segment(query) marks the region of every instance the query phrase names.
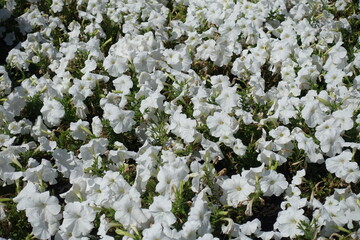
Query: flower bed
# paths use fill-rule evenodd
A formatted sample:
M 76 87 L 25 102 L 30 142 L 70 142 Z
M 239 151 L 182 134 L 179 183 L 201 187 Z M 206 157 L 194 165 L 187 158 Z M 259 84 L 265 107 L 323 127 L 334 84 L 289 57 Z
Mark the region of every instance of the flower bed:
M 1 0 L 0 15 L 2 43 L 0 92 L 1 96 L 0 115 L 0 239 L 125 239 L 142 240 L 281 239 L 355 239 L 360 237 L 360 153 L 360 74 L 360 6 L 357 1 L 229 0 L 52 0 Z

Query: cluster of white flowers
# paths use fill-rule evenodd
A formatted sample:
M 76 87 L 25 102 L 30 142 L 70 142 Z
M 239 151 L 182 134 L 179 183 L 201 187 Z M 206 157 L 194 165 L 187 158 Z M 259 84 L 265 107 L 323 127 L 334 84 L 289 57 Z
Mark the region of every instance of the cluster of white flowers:
M 115 240 L 115 235 L 122 235 L 124 240 L 216 240 L 225 235 L 230 239 L 271 239 L 294 238 L 310 231 L 319 238 L 345 232 L 355 239 L 360 237 L 360 171 L 359 167 L 360 131 L 360 38 L 358 29 L 360 18 L 360 6 L 347 0 L 330 1 L 326 0 L 236 0 L 52 0 L 48 6 L 41 0 L 26 0 L 27 11 L 16 17 L 17 26 L 24 39 L 9 52 L 4 66 L 0 66 L 0 182 L 3 186 L 15 186 L 17 193 L 12 197 L 19 211 L 24 211 L 36 239 L 80 240 L 93 239 Z M 8 0 L 0 12 L 0 22 L 5 22 L 12 17 L 18 1 Z M 15 34 L 0 26 L 0 35 L 9 46 L 16 40 Z M 6 205 L 0 203 L 0 223 L 7 220 Z M 340 17 L 345 11 L 354 15 Z M 266 217 L 265 211 L 276 211 Z

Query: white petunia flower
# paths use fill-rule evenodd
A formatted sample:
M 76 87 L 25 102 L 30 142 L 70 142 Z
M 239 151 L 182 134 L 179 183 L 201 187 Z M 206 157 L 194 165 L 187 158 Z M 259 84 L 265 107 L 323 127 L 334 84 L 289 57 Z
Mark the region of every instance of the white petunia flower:
M 94 226 L 92 222 L 95 220 L 96 214 L 94 210 L 85 202 L 72 202 L 66 204 L 63 214 L 64 219 L 60 229 L 64 230 L 69 233 L 71 233 L 73 237 L 78 237 L 86 235 L 92 230 Z
M 69 151 L 62 149 L 58 148 L 53 151 L 52 155 L 55 160 L 55 163 L 58 171 L 62 173 L 64 176 L 68 178 L 70 175 L 71 170 L 72 170 L 75 168 L 76 164 L 76 159 L 73 152 L 72 151 L 68 152 Z
M 296 209 L 292 207 L 289 208 L 283 211 L 279 212 L 277 219 L 274 225 L 274 228 L 279 230 L 280 234 L 281 233 L 282 237 L 288 237 L 292 238 L 298 235 L 303 235 L 303 231 L 299 228 L 298 229 L 298 224 L 302 221 L 308 221 L 307 217 L 303 215 L 305 210 L 301 209 Z
M 335 173 L 336 177 L 340 178 L 345 179 L 345 181 L 349 183 L 352 182 L 356 183 L 360 178 L 360 174 L 359 167 L 357 163 L 352 161 L 353 155 L 349 150 L 346 150 L 336 156 L 326 159 L 325 164 L 326 164 L 326 168 L 329 172 L 334 173 Z
M 70 128 L 71 132 L 70 135 L 76 140 L 82 140 L 82 141 L 86 140 L 89 130 L 89 122 L 80 120 L 76 121 L 78 122 L 71 122 L 70 124 Z M 85 130 L 87 129 L 88 131 Z
M 35 167 L 29 168 L 24 172 L 24 179 L 30 181 L 34 183 L 42 183 L 42 181 L 49 182 L 50 186 L 57 183 L 56 177 L 58 176 L 56 169 L 54 169 L 49 161 L 45 159 L 42 159 L 41 164 Z
M 49 191 L 44 192 L 40 193 L 37 191 L 36 187 L 32 182 L 28 182 L 21 192 L 13 200 L 17 203 L 17 210 L 25 210 L 28 220 L 31 224 L 33 228 L 32 233 L 38 238 L 43 239 L 47 239 L 54 235 L 58 229 L 61 216 L 60 212 L 61 208 L 56 197 L 50 195 Z
M 176 135 L 182 138 L 186 143 L 190 143 L 194 141 L 195 139 L 195 134 L 198 132 L 195 130 L 196 124 L 196 120 L 191 119 L 187 118 L 185 114 L 182 114 L 178 111 L 170 117 L 170 121 L 171 123 L 169 127 L 170 130 Z
M 114 132 L 118 134 L 121 133 L 126 132 L 131 130 L 133 125 L 135 124 L 135 121 L 133 120 L 134 112 L 129 110 L 124 110 L 112 104 L 106 104 L 104 108 L 105 113 L 107 114 L 104 114 L 104 118 L 108 119 L 110 122 L 111 127 L 113 128 Z
M 232 205 L 230 206 L 236 207 L 240 204 L 241 205 L 246 205 L 246 203 L 249 199 L 248 200 L 249 195 L 255 191 L 256 190 L 255 186 L 254 186 L 248 182 L 246 178 L 241 176 L 238 173 L 237 175 L 233 175 L 230 179 L 227 179 L 223 182 L 221 186 L 224 192 L 224 196 L 226 199 L 227 204 Z
M 341 85 L 342 85 L 343 78 L 344 78 L 346 74 L 342 70 L 335 68 L 331 68 L 331 70 L 326 73 L 324 77 L 325 81 L 327 84 L 327 90 L 332 89 Z
M 275 129 L 270 130 L 269 135 L 274 138 L 274 142 L 278 144 L 285 144 L 289 143 L 292 139 L 292 136 L 290 135 L 290 131 L 287 127 L 281 126 L 280 126 Z
M 160 224 L 164 226 L 170 226 L 176 222 L 176 218 L 174 214 L 171 212 L 172 206 L 172 205 L 171 201 L 167 198 L 163 196 L 156 196 L 158 197 L 154 197 L 154 202 L 150 205 L 149 210 L 152 215 L 154 219 L 155 224 Z
M 211 135 L 215 137 L 219 137 L 228 135 L 232 135 L 238 128 L 238 124 L 235 118 L 230 116 L 225 112 L 221 111 L 223 112 L 215 112 L 213 116 L 209 116 L 206 121 L 206 123 L 210 130 Z
M 94 139 L 90 140 L 87 144 L 81 146 L 80 148 L 80 152 L 79 156 L 83 161 L 83 166 L 85 169 L 91 167 L 95 161 L 96 158 L 98 166 L 99 167 L 100 167 L 102 162 L 101 159 L 100 155 L 104 154 L 107 149 L 107 147 L 109 143 L 108 139 L 104 138 L 97 138 L 99 139 Z
M 314 127 L 317 125 L 322 123 L 326 115 L 324 111 L 320 108 L 320 104 L 318 100 L 317 99 L 313 99 L 310 101 L 306 101 L 305 105 L 301 112 L 301 114 L 304 119 L 306 124 L 310 127 Z
M 45 122 L 49 127 L 58 126 L 60 123 L 65 114 L 65 109 L 63 105 L 58 101 L 54 99 L 46 98 L 44 100 L 44 104 L 40 111 L 41 111 L 42 114 Z
M 164 232 L 163 226 L 160 224 L 154 223 L 156 224 L 151 225 L 151 227 L 143 230 L 142 235 L 142 240 L 163 240 L 171 240 Z
M 119 201 L 114 203 L 114 209 L 116 210 L 115 215 L 115 220 L 119 221 L 125 228 L 129 229 L 132 227 L 140 228 L 144 223 L 146 223 L 149 217 L 145 213 L 141 207 L 139 202 L 135 201 L 127 194 Z
M 202 236 L 196 239 L 197 240 L 219 240 L 219 238 L 215 237 L 211 234 L 209 233 L 207 233 Z
M 115 87 L 116 91 L 120 91 L 122 95 L 123 94 L 126 95 L 130 93 L 130 90 L 133 86 L 133 81 L 132 81 L 130 76 L 126 75 L 123 75 L 113 80 L 113 84 Z
M 233 151 L 239 156 L 244 156 L 246 152 L 247 148 L 243 143 L 241 140 L 242 139 L 236 139 L 234 144 L 233 147 Z
M 54 13 L 61 12 L 63 8 L 64 3 L 63 0 L 53 0 L 52 2 L 51 9 Z
M 272 195 L 279 196 L 285 191 L 288 186 L 288 183 L 285 178 L 283 174 L 275 172 L 276 171 L 270 170 L 265 172 L 264 176 L 260 179 L 260 185 L 261 189 L 264 194 L 264 196 L 270 196 Z
M 175 198 L 175 191 L 180 185 L 181 181 L 187 181 L 186 177 L 189 171 L 189 170 L 186 164 L 186 159 L 179 158 L 175 158 L 174 157 L 173 162 L 167 163 L 163 166 L 160 167 L 160 170 L 157 175 L 158 183 L 156 186 L 156 192 L 160 193 L 164 196 L 168 198 L 173 199 Z
M 215 100 L 225 112 L 230 113 L 234 107 L 236 107 L 240 98 L 236 91 L 237 91 L 237 87 L 236 85 L 232 87 L 223 87 L 220 94 L 219 94 Z
M 126 58 L 116 56 L 108 55 L 104 60 L 103 65 L 106 71 L 113 77 L 120 77 L 122 73 L 124 73 L 128 68 L 128 62 Z
M 92 118 L 92 121 L 91 126 L 93 134 L 97 137 L 101 137 L 100 136 L 102 132 L 103 126 L 99 117 L 97 116 L 96 116 Z

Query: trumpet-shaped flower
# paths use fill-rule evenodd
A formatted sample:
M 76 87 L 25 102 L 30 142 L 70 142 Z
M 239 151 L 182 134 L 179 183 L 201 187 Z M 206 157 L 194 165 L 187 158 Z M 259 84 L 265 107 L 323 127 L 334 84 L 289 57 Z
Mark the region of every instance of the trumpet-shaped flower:
M 63 105 L 58 101 L 54 99 L 46 98 L 44 100 L 44 104 L 40 111 L 41 111 L 42 114 L 45 122 L 49 127 L 58 126 L 60 123 L 65 114 L 65 110 Z
M 25 188 L 12 200 L 17 203 L 17 210 L 25 210 L 28 220 L 31 224 L 33 228 L 32 233 L 38 238 L 43 239 L 47 239 L 54 235 L 58 229 L 59 223 L 61 216 L 60 212 L 61 208 L 56 197 L 50 195 L 48 191 L 41 193 L 38 192 L 36 187 L 32 182 L 28 182 Z
M 157 175 L 158 183 L 156 186 L 156 192 L 160 193 L 164 196 L 168 198 L 174 199 L 175 195 L 174 193 L 175 189 L 179 187 L 180 186 L 180 182 L 183 181 L 187 180 L 186 177 L 189 171 L 189 170 L 186 164 L 186 159 L 184 158 L 177 158 L 173 156 L 175 158 L 169 158 L 173 160 L 170 162 L 165 164 L 164 166 L 160 167 L 160 170 Z
M 228 135 L 232 135 L 238 128 L 238 124 L 235 118 L 234 117 L 230 117 L 226 112 L 222 111 L 223 112 L 215 112 L 213 116 L 209 116 L 206 121 L 206 123 L 210 130 L 211 135 L 215 137 L 219 137 Z
M 69 93 L 75 98 L 82 101 L 86 99 L 88 97 L 93 95 L 93 93 L 91 89 L 91 82 L 86 80 L 82 80 L 76 79 L 74 81 L 73 87 L 72 85 L 69 89 Z
M 48 160 L 42 159 L 41 164 L 37 166 L 32 168 L 28 168 L 24 173 L 24 179 L 25 179 L 34 183 L 42 183 L 42 181 L 49 182 L 50 186 L 57 183 L 56 179 L 57 175 L 57 171 L 53 168 L 51 164 Z
M 310 127 L 314 127 L 317 125 L 322 123 L 326 115 L 322 109 L 320 108 L 320 104 L 318 100 L 316 99 L 312 99 L 314 100 L 308 101 L 306 102 L 304 107 L 301 112 L 302 117 L 305 119 L 305 123 Z
M 88 234 L 92 230 L 94 226 L 92 222 L 94 221 L 96 214 L 94 210 L 85 202 L 72 202 L 66 204 L 63 214 L 64 219 L 61 228 L 66 230 L 66 232 L 71 233 L 75 237 L 80 237 Z
M 119 201 L 114 203 L 114 207 L 116 211 L 115 214 L 115 219 L 121 223 L 124 227 L 129 229 L 132 227 L 140 228 L 144 223 L 146 223 L 149 217 L 141 208 L 139 202 L 135 201 L 127 194 Z
M 121 91 L 122 94 L 126 95 L 130 93 L 130 89 L 133 87 L 133 83 L 130 76 L 126 75 L 123 75 L 113 80 L 113 85 L 114 85 L 116 90 L 119 91 Z
M 159 239 L 164 240 L 171 240 L 164 232 L 163 226 L 162 226 L 159 224 L 154 224 L 149 228 L 145 229 L 142 233 L 143 237 L 142 240 L 155 240 Z
M 345 76 L 345 72 L 344 72 L 341 70 L 336 68 L 332 68 L 329 72 L 328 71 L 324 77 L 325 81 L 327 84 L 327 89 L 330 89 L 336 87 L 340 85 L 342 85 L 342 81 Z
M 207 40 L 196 49 L 197 50 L 196 57 L 197 58 L 204 60 L 206 60 L 210 58 L 210 56 L 214 50 L 216 43 L 213 39 L 208 39 L 210 40 Z
M 58 171 L 62 173 L 64 176 L 65 177 L 69 177 L 70 175 L 71 170 L 72 170 L 75 168 L 76 164 L 75 157 L 73 152 L 69 152 L 63 149 L 58 148 L 53 151 L 52 155 L 55 160 L 55 163 Z
M 71 122 L 70 124 L 70 128 L 71 132 L 70 134 L 74 139 L 78 140 L 82 140 L 82 141 L 86 140 L 87 136 L 89 131 L 85 131 L 89 129 L 89 122 L 80 120 L 76 122 Z
M 135 121 L 133 120 L 134 112 L 129 110 L 124 110 L 112 104 L 106 104 L 103 110 L 109 113 L 103 116 L 110 121 L 110 124 L 113 129 L 115 133 L 119 134 L 120 133 L 126 132 L 131 130 L 133 125 L 135 124 Z
M 172 205 L 171 201 L 167 198 L 163 196 L 156 196 L 158 197 L 154 197 L 154 202 L 150 205 L 149 210 L 152 215 L 154 219 L 155 224 L 160 224 L 166 226 L 170 226 L 176 222 L 176 218 L 174 214 L 171 212 L 172 206 Z
M 300 221 L 308 221 L 307 217 L 302 214 L 304 214 L 304 210 L 302 209 L 298 209 L 291 207 L 286 210 L 280 212 L 278 215 L 276 223 L 274 224 L 274 228 L 279 230 L 280 234 L 281 233 L 282 237 L 288 237 L 292 238 L 298 235 L 303 235 L 303 231 L 299 228 L 298 227 Z
M 63 0 L 56 0 L 52 1 L 51 9 L 54 13 L 61 12 L 63 8 L 64 3 Z
M 236 139 L 234 144 L 233 146 L 233 150 L 236 154 L 240 156 L 244 156 L 246 152 L 247 147 L 246 147 L 240 139 Z
M 223 111 L 227 112 L 227 113 L 231 112 L 234 107 L 236 107 L 240 98 L 238 94 L 236 93 L 237 87 L 238 86 L 232 86 L 234 87 L 224 87 L 218 97 L 217 97 L 215 101 L 219 104 Z
M 128 68 L 127 62 L 128 62 L 126 58 L 116 56 L 108 55 L 104 60 L 103 65 L 105 69 L 111 76 L 116 77 L 120 77 L 122 73 L 124 73 Z
M 269 196 L 273 195 L 278 196 L 284 192 L 288 186 L 288 183 L 285 178 L 283 174 L 271 170 L 266 172 L 265 171 L 265 176 L 260 179 L 260 187 L 265 196 Z
M 107 149 L 107 146 L 109 142 L 108 139 L 104 138 L 101 138 L 97 139 L 93 139 L 88 143 L 80 147 L 80 151 L 79 158 L 81 158 L 84 162 L 84 168 L 86 168 L 91 167 L 95 160 L 96 158 L 98 161 L 99 166 L 102 163 L 100 162 L 101 158 L 100 155 L 104 154 Z
M 353 154 L 348 150 L 343 151 L 343 152 L 336 156 L 326 159 L 325 163 L 326 165 L 327 170 L 332 173 L 335 173 L 336 176 L 340 178 L 345 179 L 345 181 L 349 183 L 352 182 L 356 183 L 360 178 L 360 173 L 358 164 L 356 162 L 352 162 Z
M 195 135 L 197 131 L 195 130 L 196 124 L 196 120 L 194 120 L 187 118 L 185 114 L 182 114 L 177 111 L 175 114 L 170 117 L 171 124 L 170 125 L 170 130 L 176 135 L 182 138 L 186 143 L 190 143 L 194 141 L 195 139 Z
M 226 199 L 227 204 L 232 205 L 230 206 L 236 207 L 239 205 L 245 205 L 245 203 L 249 200 L 248 198 L 251 193 L 252 193 L 256 190 L 255 186 L 249 183 L 246 178 L 241 176 L 239 174 L 237 175 L 233 175 L 231 178 L 224 181 L 221 186 L 224 191 L 224 196 Z

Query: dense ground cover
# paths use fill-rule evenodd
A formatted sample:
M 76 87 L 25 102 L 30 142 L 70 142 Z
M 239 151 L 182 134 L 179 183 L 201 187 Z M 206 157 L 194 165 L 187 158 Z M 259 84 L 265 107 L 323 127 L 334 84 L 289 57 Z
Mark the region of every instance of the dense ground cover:
M 300 0 L 195 0 L 0 0 L 0 30 L 1 42 L 0 89 L 0 239 L 107 239 L 161 240 L 262 239 L 355 239 L 360 237 L 360 152 L 360 72 L 360 5 L 358 1 Z

